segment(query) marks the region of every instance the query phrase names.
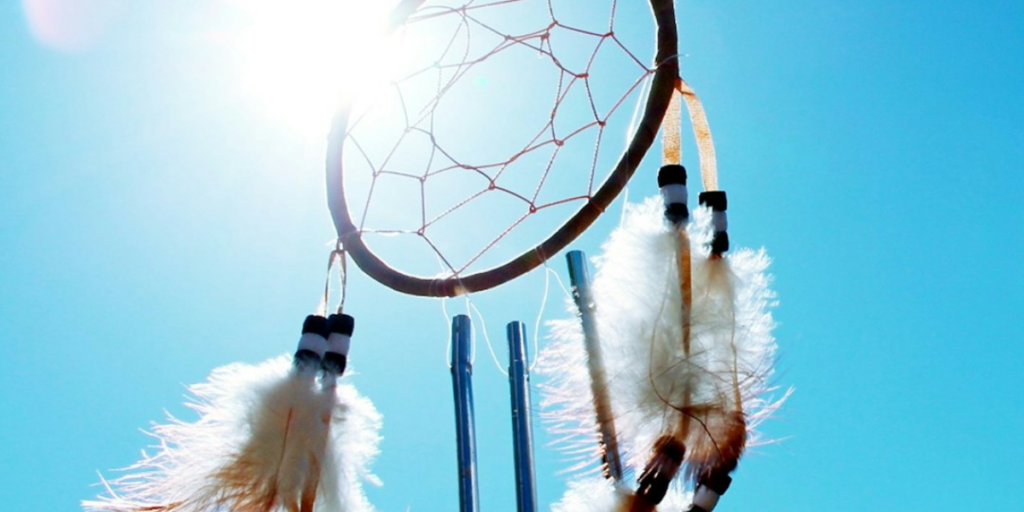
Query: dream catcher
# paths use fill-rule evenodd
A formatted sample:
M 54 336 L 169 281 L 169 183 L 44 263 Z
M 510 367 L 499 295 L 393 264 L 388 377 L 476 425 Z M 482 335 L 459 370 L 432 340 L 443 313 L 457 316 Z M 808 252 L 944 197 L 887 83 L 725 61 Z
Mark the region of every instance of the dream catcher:
M 629 207 L 600 258 L 592 284 L 581 252 L 569 252 L 578 316 L 556 324 L 556 340 L 540 355 L 539 369 L 555 376 L 544 389 L 559 431 L 584 447 L 581 469 L 597 464 L 601 474 L 581 474 L 554 510 L 565 511 L 711 510 L 726 488 L 755 426 L 778 404 L 766 399 L 774 345 L 764 253 L 744 250 L 729 254 L 725 194 L 717 190 L 710 136 L 695 94 L 679 79 L 674 3 L 670 0 L 649 0 L 649 9 L 608 0 L 503 0 L 458 2 L 406 0 L 394 7 L 387 26 L 395 49 L 387 78 L 369 92 L 342 105 L 334 119 L 327 146 L 327 198 L 337 237 L 327 270 L 341 269 L 340 307 L 328 316 L 329 288 L 317 313 L 305 319 L 296 353 L 255 366 L 235 364 L 214 370 L 207 382 L 191 387 L 198 421 L 172 421 L 154 428 L 158 449 L 107 485 L 107 495 L 83 505 L 89 510 L 210 512 L 372 510 L 360 486 L 373 478 L 369 465 L 376 454 L 380 418 L 369 401 L 343 380 L 355 320 L 343 312 L 348 261 L 377 281 L 403 294 L 434 297 L 464 296 L 497 287 L 542 266 L 592 225 L 625 187 L 662 129 L 665 164 L 657 177 L 664 197 Z M 469 318 L 461 314 L 452 319 L 452 373 L 455 396 L 461 510 L 477 509 Z M 528 371 L 523 324 L 513 321 L 508 327 L 519 510 L 535 510 Z M 692 214 L 687 203 L 687 175 L 679 160 L 681 100 L 688 105 L 700 148 L 705 190 Z

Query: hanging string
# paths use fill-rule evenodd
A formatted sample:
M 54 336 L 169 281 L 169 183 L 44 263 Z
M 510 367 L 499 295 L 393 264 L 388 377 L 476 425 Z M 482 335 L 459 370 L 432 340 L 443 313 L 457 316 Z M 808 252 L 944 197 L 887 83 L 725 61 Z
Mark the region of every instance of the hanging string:
M 503 367 L 497 355 L 493 345 L 489 337 L 485 320 L 483 315 L 474 303 L 469 299 L 467 294 L 467 306 L 471 312 L 475 314 L 480 324 L 480 329 L 492 360 L 500 373 L 507 377 L 508 375 L 507 369 Z M 473 357 L 475 361 L 476 348 L 478 341 L 474 335 L 474 348 Z M 476 328 L 474 323 L 473 331 L 475 335 Z
M 681 134 L 682 118 L 682 104 L 686 105 L 690 122 L 695 138 L 700 164 L 702 182 L 704 191 L 718 191 L 717 160 L 712 135 L 702 103 L 691 86 L 679 77 L 662 125 L 662 165 L 682 164 Z
M 326 317 L 331 294 L 331 281 L 332 271 L 337 261 L 339 269 L 340 293 L 339 302 L 336 313 L 341 314 L 344 308 L 347 286 L 347 264 L 345 251 L 340 241 L 338 241 L 329 256 L 325 279 L 324 290 L 316 310 L 318 315 Z
M 682 121 L 681 116 L 681 93 L 679 89 L 679 82 L 677 82 L 677 86 L 675 91 L 672 96 L 662 124 L 662 165 L 678 164 L 682 164 L 681 131 L 681 125 Z
M 345 302 L 347 295 L 347 278 L 348 274 L 347 269 L 347 260 L 346 253 L 339 243 L 335 251 L 338 255 L 340 279 L 340 287 L 341 285 L 339 304 L 336 313 L 340 314 L 343 313 Z
M 532 371 L 537 358 L 537 352 L 539 348 L 538 339 L 540 332 L 540 326 L 544 312 L 546 308 L 550 286 L 550 276 L 553 271 L 546 262 L 543 264 L 544 282 L 544 289 L 541 300 L 534 323 L 534 327 L 532 335 L 532 354 L 528 354 L 526 364 L 526 369 Z M 533 355 L 533 361 L 530 361 L 530 355 Z
M 445 364 L 450 371 L 452 368 L 451 360 L 452 350 L 452 336 L 449 334 L 446 338 L 445 360 Z M 443 321 L 443 325 L 448 325 L 452 318 L 448 312 L 447 305 L 448 297 L 442 297 L 440 302 Z
M 704 109 L 700 100 L 690 85 L 683 79 L 679 77 L 676 89 L 682 96 L 688 111 L 697 146 L 700 164 L 703 187 L 705 191 L 718 191 L 717 163 L 714 145 L 710 129 Z
M 540 353 L 539 345 L 540 329 L 543 315 L 547 305 L 548 298 L 550 291 L 550 282 L 552 277 L 561 289 L 563 294 L 563 304 L 572 297 L 571 293 L 562 280 L 558 272 L 551 268 L 545 262 L 544 266 L 545 276 L 545 288 L 542 303 L 535 320 L 532 343 L 533 347 L 532 361 L 527 365 L 530 372 L 534 371 L 539 359 Z

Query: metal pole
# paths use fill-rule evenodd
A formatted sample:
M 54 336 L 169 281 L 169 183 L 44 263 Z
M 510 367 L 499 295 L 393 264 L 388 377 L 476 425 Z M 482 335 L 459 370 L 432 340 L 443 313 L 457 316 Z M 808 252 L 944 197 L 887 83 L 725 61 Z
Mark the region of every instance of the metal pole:
M 600 435 L 600 442 L 604 450 L 603 460 L 605 465 L 605 477 L 621 482 L 623 471 L 617 441 L 614 419 L 608 392 L 607 379 L 600 348 L 597 328 L 594 317 L 594 305 L 590 287 L 589 272 L 583 252 L 577 250 L 566 253 L 574 299 L 580 312 L 586 350 L 597 423 Z
M 516 493 L 519 512 L 534 512 L 536 508 L 535 475 L 534 468 L 531 417 L 531 404 L 525 327 L 522 322 L 515 321 L 507 324 L 507 335 L 510 353 L 509 372 L 516 479 Z
M 472 388 L 471 339 L 471 327 L 470 318 L 465 315 L 458 315 L 453 318 L 452 327 L 452 339 L 451 368 L 455 403 L 460 512 L 475 512 L 479 509 L 476 467 L 475 429 Z

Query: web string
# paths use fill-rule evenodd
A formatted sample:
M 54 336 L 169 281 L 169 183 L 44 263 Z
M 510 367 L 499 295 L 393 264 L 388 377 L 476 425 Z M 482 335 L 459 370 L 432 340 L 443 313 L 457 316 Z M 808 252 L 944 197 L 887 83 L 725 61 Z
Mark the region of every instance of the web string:
M 416 237 L 443 262 L 445 274 L 456 277 L 463 274 L 536 214 L 572 204 L 582 204 L 592 198 L 602 159 L 621 150 L 619 144 L 606 144 L 605 154 L 600 150 L 611 122 L 620 111 L 632 118 L 620 121 L 635 125 L 640 108 L 623 108 L 632 97 L 645 97 L 653 71 L 640 56 L 651 50 L 621 36 L 616 21 L 616 4 L 592 6 L 595 11 L 606 10 L 608 17 L 601 23 L 574 19 L 558 0 L 547 0 L 544 18 L 530 28 L 500 26 L 507 10 L 541 1 L 506 0 L 450 6 L 426 5 L 410 17 L 400 36 L 415 39 L 410 35 L 427 24 L 440 24 L 449 28 L 427 65 L 412 66 L 390 85 L 398 135 L 389 143 L 382 143 L 373 124 L 374 109 L 368 108 L 355 117 L 345 139 L 349 168 L 358 164 L 370 178 L 356 228 L 362 233 Z M 531 122 L 533 128 L 517 145 L 503 140 L 501 146 L 514 148 L 508 154 L 470 155 L 454 141 L 453 130 L 476 130 L 473 125 L 453 127 L 454 107 L 471 87 L 466 85 L 492 62 L 518 62 L 528 56 L 546 70 L 545 78 L 552 83 L 548 98 L 533 98 L 546 113 Z M 452 256 L 442 226 L 468 208 L 476 208 L 482 203 L 498 205 L 511 218 L 492 232 L 472 238 L 487 240 L 465 258 Z M 382 219 L 391 199 L 380 199 L 383 189 L 409 189 L 408 202 L 398 206 L 418 213 L 417 226 L 386 225 Z M 567 172 L 577 173 L 576 184 L 586 183 L 586 188 L 552 197 L 549 187 L 562 187 Z M 438 199 L 434 187 L 442 188 L 453 179 L 464 185 L 447 205 Z M 616 82 L 616 92 L 609 95 L 607 62 L 615 62 L 614 74 L 627 77 Z M 514 100 L 497 96 L 481 107 Z M 524 167 L 531 167 L 531 180 L 522 180 Z M 587 161 L 578 159 L 589 142 Z M 421 92 L 425 83 L 433 84 L 426 93 Z M 533 181 L 528 187 L 518 181 Z

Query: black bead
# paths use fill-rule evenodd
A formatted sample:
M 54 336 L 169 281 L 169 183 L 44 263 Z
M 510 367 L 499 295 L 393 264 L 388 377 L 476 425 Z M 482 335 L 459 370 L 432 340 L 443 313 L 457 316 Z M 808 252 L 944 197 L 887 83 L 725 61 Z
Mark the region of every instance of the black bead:
M 333 352 L 327 352 L 324 357 L 322 363 L 322 368 L 328 372 L 339 376 L 343 374 L 347 365 L 347 356 Z
M 666 205 L 665 212 L 665 218 L 674 224 L 682 224 L 688 221 L 689 217 L 689 212 L 686 204 L 678 203 L 675 203 Z
M 719 211 L 723 212 L 727 210 L 727 199 L 725 191 L 710 191 L 706 192 L 699 193 L 699 204 L 710 207 L 714 211 Z
M 684 166 L 677 164 L 668 164 L 660 168 L 658 175 L 658 184 L 659 188 L 663 187 L 670 184 L 674 184 L 687 185 L 687 173 Z
M 699 484 L 706 487 L 720 496 L 724 495 L 731 485 L 732 479 L 726 472 L 715 472 L 704 475 L 700 480 Z
M 651 504 L 657 505 L 664 499 L 671 481 L 674 479 L 685 456 L 685 446 L 672 436 L 663 436 L 656 441 L 651 458 L 647 463 L 643 472 L 638 479 L 638 488 L 636 492 L 637 496 Z
M 293 365 L 298 368 L 314 367 L 321 364 L 321 357 L 314 351 L 306 349 L 298 349 L 294 355 L 293 360 Z
M 329 333 L 329 325 L 327 319 L 318 315 L 308 315 L 303 324 L 302 333 L 305 334 L 309 333 L 318 334 L 326 338 Z
M 713 235 L 711 246 L 711 251 L 713 254 L 720 255 L 728 251 L 730 246 L 728 233 L 723 231 L 716 231 Z
M 330 332 L 350 336 L 354 333 L 354 317 L 346 314 L 333 314 L 329 316 Z

